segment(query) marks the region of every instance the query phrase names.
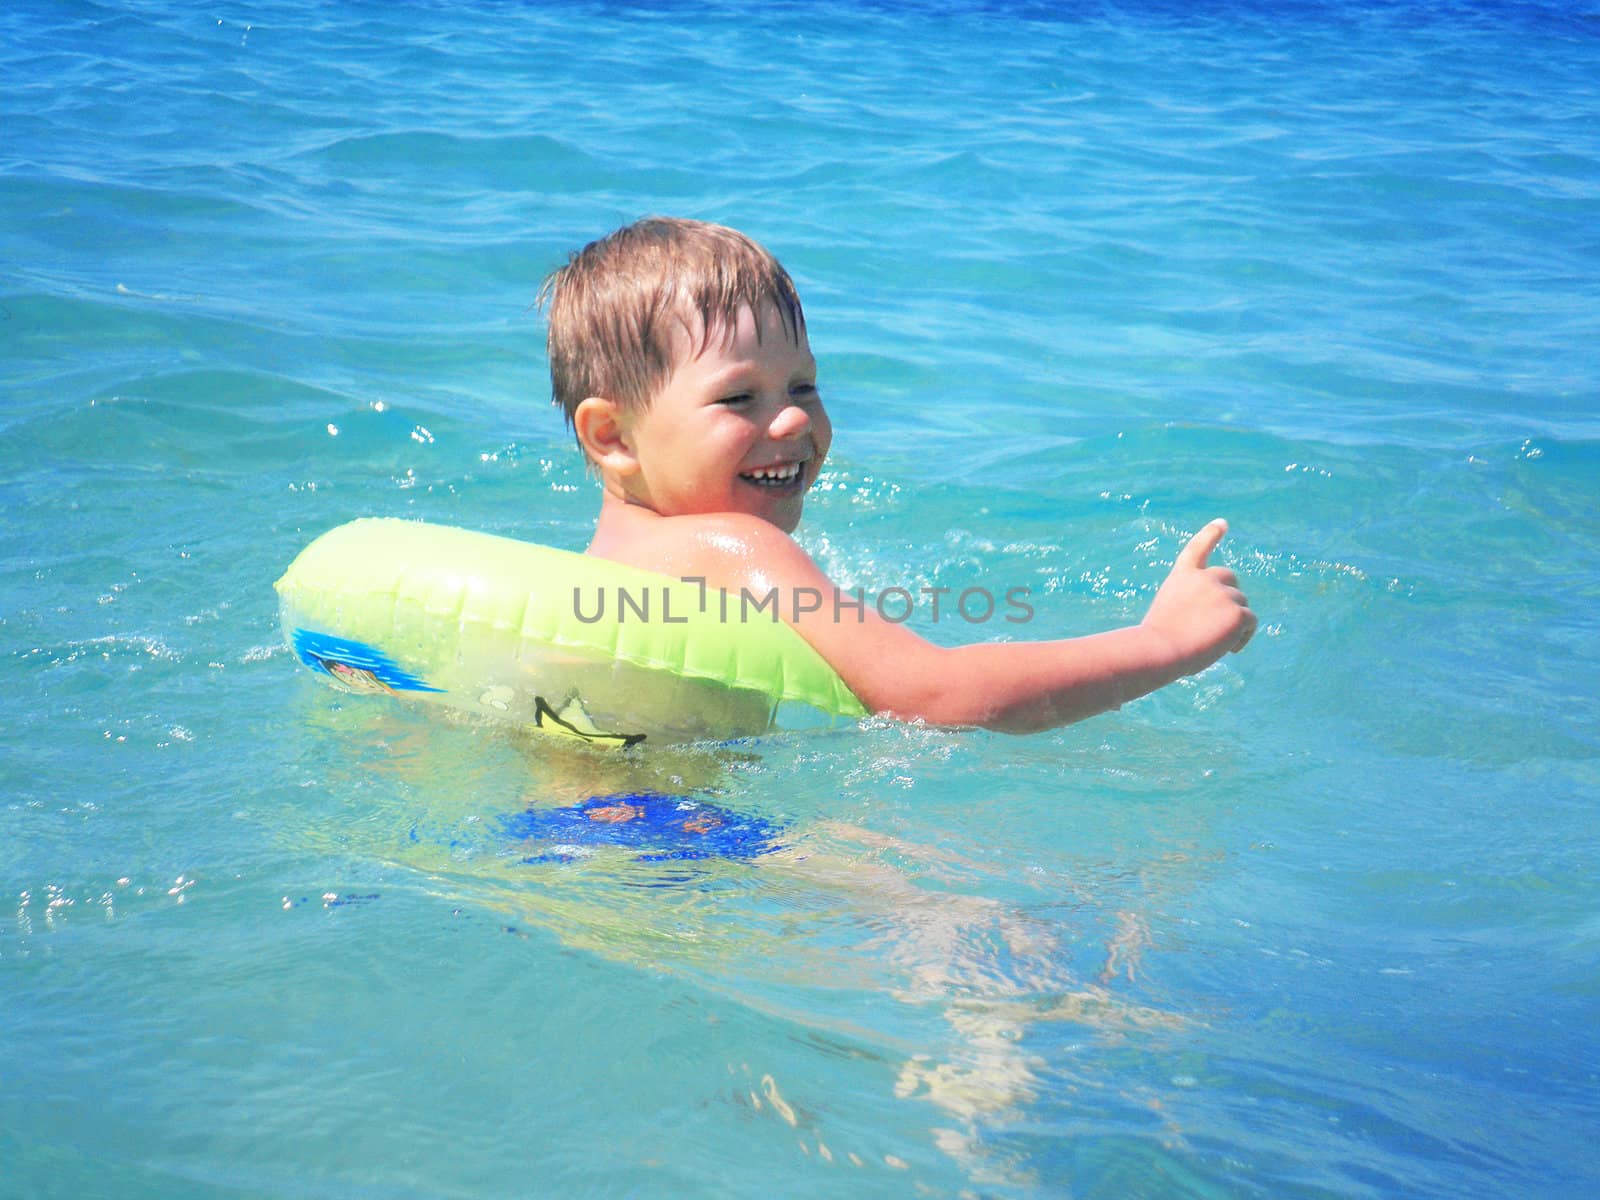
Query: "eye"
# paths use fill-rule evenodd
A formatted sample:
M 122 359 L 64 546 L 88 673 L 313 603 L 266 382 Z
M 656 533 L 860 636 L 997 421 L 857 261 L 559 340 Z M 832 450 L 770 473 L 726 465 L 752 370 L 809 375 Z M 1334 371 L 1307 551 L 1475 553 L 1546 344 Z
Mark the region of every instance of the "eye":
M 815 383 L 810 381 L 800 381 L 790 385 L 789 394 L 792 399 L 803 401 L 813 400 L 817 398 L 819 393 Z
M 716 403 L 722 406 L 739 406 L 747 404 L 754 398 L 750 392 L 738 392 L 719 398 Z

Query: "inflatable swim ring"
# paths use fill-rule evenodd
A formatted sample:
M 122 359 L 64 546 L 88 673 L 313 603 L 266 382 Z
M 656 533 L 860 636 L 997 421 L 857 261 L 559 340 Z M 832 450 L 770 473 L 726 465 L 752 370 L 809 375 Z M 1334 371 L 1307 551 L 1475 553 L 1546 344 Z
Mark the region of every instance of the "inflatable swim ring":
M 468 530 L 395 519 L 361 519 L 335 528 L 307 545 L 276 583 L 285 638 L 299 659 L 344 690 L 409 697 L 608 747 L 751 736 L 777 728 L 811 728 L 865 715 L 866 710 L 822 658 L 771 610 L 730 612 L 719 591 L 583 555 Z

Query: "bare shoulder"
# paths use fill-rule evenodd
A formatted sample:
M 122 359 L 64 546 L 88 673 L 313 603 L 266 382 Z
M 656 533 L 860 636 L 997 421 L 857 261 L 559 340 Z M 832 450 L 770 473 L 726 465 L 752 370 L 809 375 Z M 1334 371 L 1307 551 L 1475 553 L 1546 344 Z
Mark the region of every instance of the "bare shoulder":
M 826 582 L 819 568 L 791 536 L 768 522 L 749 514 L 724 513 L 670 519 L 668 535 L 675 558 L 714 585 L 729 588 L 813 587 Z
M 792 537 L 771 523 L 753 515 L 738 513 L 719 513 L 671 518 L 662 523 L 671 527 L 673 536 L 704 547 L 711 553 L 737 556 L 755 551 L 803 553 Z
M 589 549 L 594 555 L 670 576 L 701 579 L 714 586 L 733 589 L 808 586 L 818 586 L 823 575 L 810 558 L 790 536 L 768 522 L 749 514 L 720 513 L 675 516 L 613 522 Z

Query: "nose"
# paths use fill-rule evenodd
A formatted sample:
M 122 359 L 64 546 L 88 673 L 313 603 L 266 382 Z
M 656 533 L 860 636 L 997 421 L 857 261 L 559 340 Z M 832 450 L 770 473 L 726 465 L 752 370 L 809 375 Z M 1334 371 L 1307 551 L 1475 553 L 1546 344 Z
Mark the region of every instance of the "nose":
M 775 416 L 769 427 L 769 436 L 774 440 L 789 440 L 807 433 L 811 427 L 811 416 L 802 406 L 787 403 Z

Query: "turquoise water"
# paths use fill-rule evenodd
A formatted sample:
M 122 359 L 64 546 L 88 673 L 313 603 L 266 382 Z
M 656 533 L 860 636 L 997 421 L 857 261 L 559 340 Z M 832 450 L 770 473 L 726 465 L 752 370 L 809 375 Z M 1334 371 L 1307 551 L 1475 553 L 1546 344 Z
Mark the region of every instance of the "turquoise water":
M 1552 4 L 1184 4 L 756 6 L 19 2 L 0 7 L 0 1186 L 5 1196 L 1577 1196 L 1599 1185 L 1600 757 L 1600 9 Z M 1263 629 L 1246 653 L 1112 716 L 1030 738 L 880 724 L 607 764 L 325 689 L 281 647 L 270 583 L 309 537 L 358 514 L 408 515 L 581 547 L 597 501 L 547 400 L 536 284 L 577 244 L 653 210 L 732 222 L 771 245 L 800 283 L 837 438 L 801 540 L 846 585 L 1031 587 L 1040 638 L 1136 620 L 1186 534 L 1219 513 Z M 621 789 L 693 796 L 783 843 L 757 860 L 645 861 L 625 850 L 540 862 L 508 834 L 525 815 Z M 942 642 L 991 633 L 947 621 L 921 627 Z

